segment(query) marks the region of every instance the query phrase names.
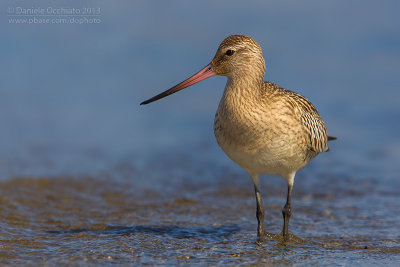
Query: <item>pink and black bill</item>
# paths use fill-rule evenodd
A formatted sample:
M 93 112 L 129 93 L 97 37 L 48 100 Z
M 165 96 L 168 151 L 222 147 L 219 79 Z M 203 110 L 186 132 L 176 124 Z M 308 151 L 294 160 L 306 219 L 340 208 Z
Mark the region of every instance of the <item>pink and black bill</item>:
M 177 92 L 185 88 L 197 83 L 210 77 L 216 75 L 216 73 L 211 63 L 197 73 L 192 76 L 184 81 L 165 91 L 139 104 L 141 105 L 145 105 L 158 100 L 172 94 Z

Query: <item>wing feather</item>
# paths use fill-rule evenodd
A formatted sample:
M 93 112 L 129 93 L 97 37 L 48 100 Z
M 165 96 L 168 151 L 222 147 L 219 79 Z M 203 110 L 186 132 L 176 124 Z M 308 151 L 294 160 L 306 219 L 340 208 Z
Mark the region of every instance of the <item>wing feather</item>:
M 309 145 L 311 150 L 319 153 L 324 152 L 328 150 L 328 144 L 327 146 L 328 139 L 327 132 L 325 124 L 316 109 L 310 101 L 301 95 L 286 89 L 282 89 L 289 97 L 289 98 L 296 109 L 301 122 L 307 134 Z

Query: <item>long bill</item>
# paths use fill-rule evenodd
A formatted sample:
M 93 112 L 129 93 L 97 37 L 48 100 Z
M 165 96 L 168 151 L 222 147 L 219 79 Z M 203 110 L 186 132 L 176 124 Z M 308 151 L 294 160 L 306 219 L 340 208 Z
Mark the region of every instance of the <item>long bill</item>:
M 214 68 L 211 63 L 197 73 L 192 76 L 184 81 L 165 91 L 139 104 L 141 105 L 145 105 L 158 100 L 172 94 L 177 92 L 185 88 L 197 83 L 210 77 L 216 75 Z

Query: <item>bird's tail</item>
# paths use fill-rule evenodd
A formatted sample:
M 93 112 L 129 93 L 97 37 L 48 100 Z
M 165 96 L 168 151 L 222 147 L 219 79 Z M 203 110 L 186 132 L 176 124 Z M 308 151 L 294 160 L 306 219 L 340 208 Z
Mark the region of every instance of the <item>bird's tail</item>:
M 329 136 L 327 137 L 328 141 L 332 141 L 337 139 L 337 137 Z M 329 152 L 330 151 L 329 147 L 325 152 Z
M 328 135 L 328 139 L 327 137 L 328 141 L 332 141 L 337 139 L 337 137 L 329 136 Z

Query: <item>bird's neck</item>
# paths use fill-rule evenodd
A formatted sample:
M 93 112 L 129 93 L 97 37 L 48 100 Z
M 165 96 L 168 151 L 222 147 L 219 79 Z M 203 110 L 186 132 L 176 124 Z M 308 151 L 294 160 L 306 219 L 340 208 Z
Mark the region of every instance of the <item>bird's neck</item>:
M 229 128 L 229 125 L 237 125 L 234 127 L 245 126 L 249 121 L 247 118 L 257 111 L 259 103 L 260 105 L 261 92 L 263 85 L 263 78 L 251 79 L 249 75 L 245 77 L 229 77 L 222 97 L 218 107 L 217 116 L 222 119 L 222 124 L 226 124 L 225 126 Z
M 233 76 L 229 77 L 224 91 L 224 97 L 231 98 L 232 101 L 237 102 L 237 101 L 242 102 L 242 101 L 247 102 L 253 102 L 257 100 L 260 96 L 262 92 L 263 82 L 263 75 L 243 75 L 239 76 Z

